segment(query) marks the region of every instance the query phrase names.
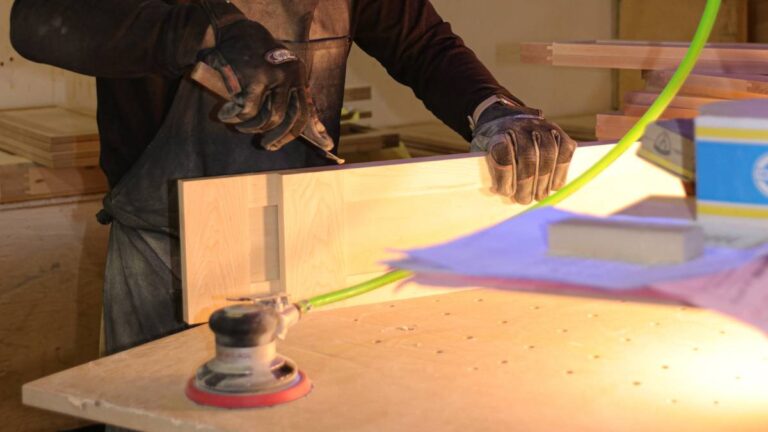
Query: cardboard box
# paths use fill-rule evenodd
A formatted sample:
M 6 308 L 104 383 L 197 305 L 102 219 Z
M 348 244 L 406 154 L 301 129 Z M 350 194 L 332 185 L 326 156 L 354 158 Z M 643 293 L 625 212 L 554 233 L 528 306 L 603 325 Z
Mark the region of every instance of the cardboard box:
M 642 139 L 642 146 L 638 152 L 639 156 L 651 163 L 687 181 L 695 181 L 695 175 L 694 121 L 690 119 L 675 119 L 658 121 L 648 126 Z
M 720 226 L 732 231 L 752 231 L 756 229 L 766 233 L 768 229 L 768 100 L 759 99 L 717 103 L 705 106 L 695 123 L 696 151 L 697 208 L 699 220 L 711 227 Z

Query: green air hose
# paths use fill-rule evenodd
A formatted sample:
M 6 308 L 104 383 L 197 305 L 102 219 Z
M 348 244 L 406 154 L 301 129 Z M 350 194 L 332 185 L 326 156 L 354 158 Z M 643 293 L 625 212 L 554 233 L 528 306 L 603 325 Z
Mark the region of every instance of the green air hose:
M 648 110 L 618 143 L 602 158 L 593 166 L 577 178 L 549 197 L 539 202 L 530 208 L 538 208 L 558 204 L 575 193 L 596 177 L 622 155 L 636 142 L 641 138 L 647 126 L 658 119 L 674 98 L 694 68 L 699 57 L 707 42 L 719 12 L 721 0 L 708 0 L 696 32 L 686 55 L 666 86 Z M 355 297 L 382 287 L 394 282 L 411 277 L 414 273 L 404 270 L 396 270 L 357 285 L 310 298 L 299 303 L 302 312 Z

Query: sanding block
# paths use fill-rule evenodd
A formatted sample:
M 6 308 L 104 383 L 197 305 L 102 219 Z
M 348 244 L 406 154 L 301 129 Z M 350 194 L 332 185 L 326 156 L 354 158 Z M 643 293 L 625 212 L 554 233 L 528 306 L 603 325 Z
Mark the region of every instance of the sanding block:
M 689 261 L 701 255 L 704 249 L 704 232 L 699 226 L 691 224 L 665 224 L 653 222 L 639 222 L 611 219 L 571 218 L 548 225 L 548 246 L 550 255 L 618 261 L 644 265 L 664 265 L 677 264 Z

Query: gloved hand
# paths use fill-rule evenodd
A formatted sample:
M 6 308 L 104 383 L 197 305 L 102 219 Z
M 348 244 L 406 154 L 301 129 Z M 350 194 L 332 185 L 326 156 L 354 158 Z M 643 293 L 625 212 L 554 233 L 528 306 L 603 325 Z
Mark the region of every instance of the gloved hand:
M 489 166 L 491 170 L 495 192 L 508 197 L 519 204 L 528 204 L 535 200 L 539 201 L 547 197 L 551 191 L 560 189 L 565 184 L 570 161 L 577 147 L 577 143 L 573 140 L 558 126 L 544 119 L 540 110 L 526 107 L 507 100 L 493 104 L 484 110 L 477 121 L 470 150 L 486 152 Z
M 206 0 L 201 3 L 211 19 L 215 41 L 213 47 L 201 50 L 199 58 L 217 70 L 221 75 L 232 98 L 218 112 L 219 120 L 233 125 L 242 133 L 263 134 L 262 145 L 269 150 L 277 150 L 300 135 L 314 109 L 309 100 L 306 70 L 303 63 L 296 55 L 275 39 L 267 29 L 259 23 L 249 20 L 233 5 L 225 0 Z

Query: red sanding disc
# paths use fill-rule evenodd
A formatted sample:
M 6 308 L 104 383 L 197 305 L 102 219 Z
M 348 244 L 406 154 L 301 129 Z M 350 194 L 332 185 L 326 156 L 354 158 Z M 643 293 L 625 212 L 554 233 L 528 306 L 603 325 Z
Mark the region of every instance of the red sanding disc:
M 230 409 L 268 407 L 293 401 L 305 396 L 311 391 L 312 385 L 310 381 L 303 372 L 299 371 L 299 381 L 291 387 L 274 393 L 256 394 L 243 394 L 239 395 L 233 394 L 228 395 L 217 393 L 210 393 L 200 389 L 194 385 L 194 376 L 189 381 L 185 393 L 189 399 L 199 404 L 204 405 Z

